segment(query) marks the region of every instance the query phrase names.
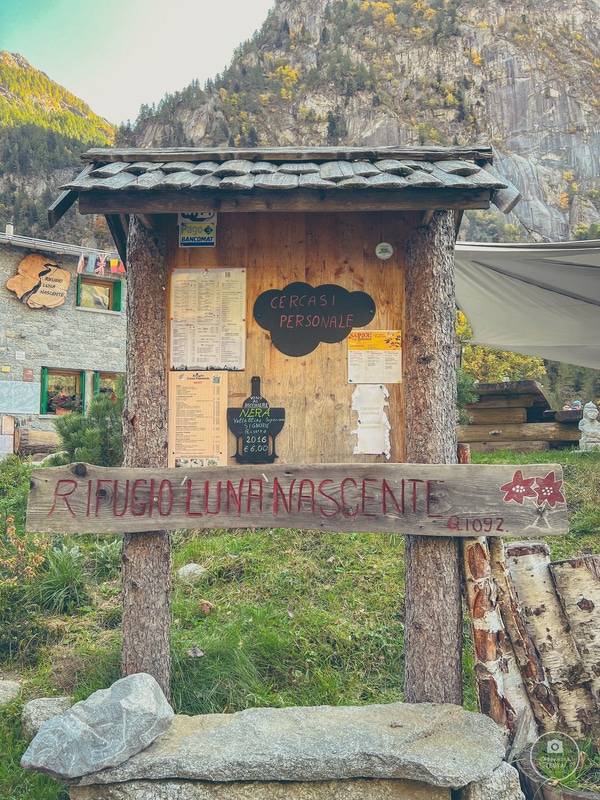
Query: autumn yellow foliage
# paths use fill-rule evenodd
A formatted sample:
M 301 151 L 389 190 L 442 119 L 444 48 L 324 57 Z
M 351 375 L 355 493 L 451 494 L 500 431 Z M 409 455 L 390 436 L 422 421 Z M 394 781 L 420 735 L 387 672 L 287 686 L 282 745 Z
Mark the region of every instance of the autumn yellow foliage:
M 481 382 L 497 382 L 507 378 L 511 380 L 523 380 L 527 379 L 540 380 L 546 375 L 546 371 L 543 360 L 536 357 L 502 351 L 487 347 L 469 344 L 468 340 L 472 338 L 473 332 L 463 312 L 457 311 L 456 330 L 457 339 L 462 348 L 462 361 L 461 365 L 464 373 Z

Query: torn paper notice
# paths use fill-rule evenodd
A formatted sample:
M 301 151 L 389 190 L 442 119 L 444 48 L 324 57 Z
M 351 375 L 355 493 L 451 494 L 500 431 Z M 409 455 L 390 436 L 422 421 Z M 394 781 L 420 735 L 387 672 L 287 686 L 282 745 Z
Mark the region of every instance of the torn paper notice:
M 356 430 L 350 432 L 358 437 L 357 443 L 354 449 L 353 454 L 382 454 L 390 459 L 390 422 L 385 410 L 389 393 L 385 386 L 372 384 L 364 385 L 357 385 L 352 397 L 352 409 L 358 412 L 358 422 Z

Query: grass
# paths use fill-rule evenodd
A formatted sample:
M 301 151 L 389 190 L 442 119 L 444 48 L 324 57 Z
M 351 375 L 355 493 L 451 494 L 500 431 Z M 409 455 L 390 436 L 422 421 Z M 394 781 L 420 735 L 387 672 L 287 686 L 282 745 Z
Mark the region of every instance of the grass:
M 402 699 L 403 650 L 404 542 L 401 536 L 359 533 L 339 534 L 278 529 L 250 530 L 177 531 L 173 538 L 174 569 L 193 561 L 207 568 L 206 578 L 194 587 L 175 582 L 172 598 L 173 705 L 178 713 L 232 712 L 253 706 L 389 703 Z M 0 711 L 0 797 L 61 800 L 62 787 L 52 779 L 21 770 L 18 764 L 26 745 L 20 738 L 20 711 L 27 698 L 71 693 L 78 701 L 119 678 L 120 644 L 120 582 L 114 537 L 65 537 L 63 551 L 79 548 L 78 570 L 83 574 L 86 595 L 70 609 L 36 610 L 29 638 L 20 650 L 0 653 L 0 669 L 16 671 L 24 682 L 23 698 Z M 597 500 L 600 480 L 600 453 L 553 451 L 539 454 L 496 453 L 492 456 L 472 456 L 475 463 L 505 463 L 560 462 L 564 469 L 571 530 L 567 535 L 548 538 L 554 560 L 588 552 L 600 553 L 600 504 Z M 465 708 L 476 709 L 468 620 L 464 628 L 464 674 Z M 11 466 L 10 489 L 19 502 L 4 501 L 5 511 L 17 516 L 24 496 L 16 466 Z M 0 632 L 4 613 L 0 606 Z
M 0 752 L 3 756 L 0 760 L 0 796 L 5 800 L 17 800 L 21 798 L 28 800 L 68 800 L 69 794 L 61 785 L 47 776 L 37 772 L 22 770 L 18 764 L 26 748 L 26 744 L 21 737 L 20 718 L 23 702 L 19 701 L 0 708 Z

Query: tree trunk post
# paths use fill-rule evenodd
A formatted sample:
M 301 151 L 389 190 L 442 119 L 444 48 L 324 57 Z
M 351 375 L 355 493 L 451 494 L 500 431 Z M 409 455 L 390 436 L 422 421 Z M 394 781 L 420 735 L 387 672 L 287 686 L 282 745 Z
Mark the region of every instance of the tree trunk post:
M 454 214 L 450 211 L 437 211 L 428 226 L 412 232 L 407 244 L 405 288 L 406 306 L 404 341 L 405 359 L 406 456 L 409 463 L 457 463 L 456 415 L 454 248 Z M 434 702 L 462 704 L 462 609 L 459 546 L 458 538 L 410 535 L 405 537 L 405 665 L 404 698 L 406 702 Z
M 128 468 L 167 467 L 167 285 L 168 273 L 166 236 L 162 233 L 145 228 L 135 216 L 131 216 L 128 237 L 127 345 L 126 360 L 127 382 L 123 420 L 124 432 L 124 466 Z M 171 659 L 170 646 L 171 535 L 169 531 L 151 531 L 142 533 L 124 534 L 122 556 L 123 617 L 122 676 L 146 671 L 156 679 L 166 696 L 170 698 Z

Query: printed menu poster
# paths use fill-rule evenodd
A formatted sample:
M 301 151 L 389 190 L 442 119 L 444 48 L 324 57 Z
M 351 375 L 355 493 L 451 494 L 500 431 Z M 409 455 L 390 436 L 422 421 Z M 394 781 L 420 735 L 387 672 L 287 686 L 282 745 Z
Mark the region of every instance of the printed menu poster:
M 360 384 L 381 384 L 400 383 L 402 379 L 402 353 L 401 330 L 355 330 L 348 335 L 348 382 Z
M 170 366 L 172 370 L 218 370 L 241 371 L 245 369 L 246 341 L 246 269 L 222 267 L 207 269 L 173 269 L 171 283 L 171 307 Z
M 228 385 L 228 372 L 181 371 L 169 373 L 169 404 L 168 427 L 169 467 L 190 467 L 219 466 L 227 464 L 227 423 L 226 416 Z

